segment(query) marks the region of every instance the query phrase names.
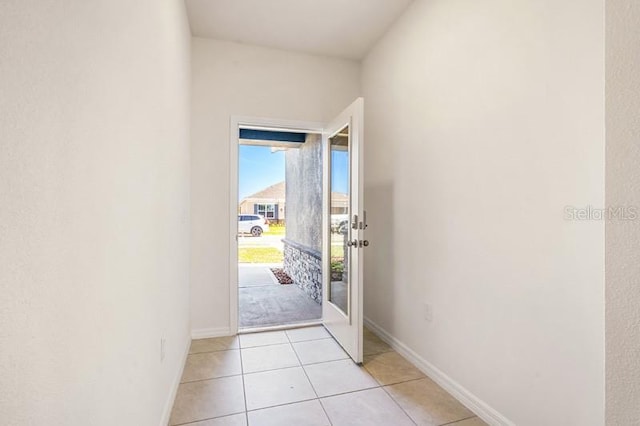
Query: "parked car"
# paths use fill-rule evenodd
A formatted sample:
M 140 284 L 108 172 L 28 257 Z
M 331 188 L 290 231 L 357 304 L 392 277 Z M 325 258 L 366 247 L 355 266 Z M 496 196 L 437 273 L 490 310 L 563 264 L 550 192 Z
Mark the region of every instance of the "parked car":
M 260 215 L 254 214 L 238 214 L 238 233 L 249 234 L 253 236 L 258 237 L 262 235 L 262 233 L 269 231 L 269 223 L 267 219 Z

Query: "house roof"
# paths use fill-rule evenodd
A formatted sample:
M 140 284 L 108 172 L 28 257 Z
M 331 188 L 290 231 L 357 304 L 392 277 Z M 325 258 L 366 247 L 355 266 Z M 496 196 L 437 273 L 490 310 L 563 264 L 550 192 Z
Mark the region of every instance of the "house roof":
M 249 200 L 255 201 L 256 200 L 284 200 L 286 197 L 286 188 L 285 181 L 277 183 L 244 198 L 242 202 Z M 344 193 L 336 192 L 332 192 L 331 196 L 332 202 L 336 203 L 345 202 L 345 204 L 348 200 L 348 194 Z
M 277 199 L 285 199 L 285 190 L 286 186 L 284 181 L 282 181 L 246 197 L 244 200 L 251 199 L 266 199 L 270 200 Z
M 342 201 L 346 202 L 348 199 L 348 195 L 345 193 L 336 192 L 332 192 L 331 195 L 331 200 L 334 202 L 338 202 Z

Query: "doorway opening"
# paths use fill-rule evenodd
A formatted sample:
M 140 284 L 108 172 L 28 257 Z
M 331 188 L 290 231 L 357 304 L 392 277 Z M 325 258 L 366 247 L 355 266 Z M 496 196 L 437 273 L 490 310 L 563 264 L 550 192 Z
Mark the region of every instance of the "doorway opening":
M 266 126 L 253 122 L 238 123 L 232 130 L 237 136 L 237 187 L 235 203 L 237 207 L 237 246 L 235 268 L 237 287 L 237 327 L 241 331 L 294 327 L 322 322 L 322 230 L 323 189 L 322 138 L 321 130 L 315 127 L 301 128 Z
M 321 323 L 356 363 L 363 362 L 363 251 L 369 244 L 366 235 L 367 223 L 363 194 L 363 111 L 364 99 L 358 98 L 329 123 L 307 123 L 246 117 L 232 117 L 230 123 L 230 248 L 230 330 L 232 334 L 277 328 L 291 328 Z M 242 213 L 240 205 L 248 195 L 239 193 L 240 148 L 246 145 L 268 147 L 270 154 L 284 152 L 284 201 L 262 198 Z M 290 278 L 291 284 L 282 284 L 271 278 L 272 271 L 239 270 L 239 243 L 247 228 L 254 241 L 271 234 L 271 226 L 252 231 L 254 224 L 241 229 L 239 223 L 248 219 L 241 216 L 258 216 L 258 222 L 271 214 L 274 220 L 280 221 L 281 203 L 284 228 L 277 238 L 282 251 L 282 271 Z M 300 308 L 301 303 L 291 302 L 272 294 L 284 286 L 303 294 L 306 302 L 313 301 L 316 313 L 308 317 L 283 315 Z M 277 189 L 277 183 L 268 182 L 258 173 L 264 188 L 262 195 Z M 264 285 L 249 285 L 245 278 L 259 275 Z M 261 287 L 262 295 L 255 289 Z

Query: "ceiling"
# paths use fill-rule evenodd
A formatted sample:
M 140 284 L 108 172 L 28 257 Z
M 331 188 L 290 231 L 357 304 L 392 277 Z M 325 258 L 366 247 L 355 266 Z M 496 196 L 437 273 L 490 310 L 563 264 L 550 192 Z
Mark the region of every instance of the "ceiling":
M 186 0 L 187 10 L 193 36 L 218 39 L 319 55 L 323 55 L 354 59 L 362 59 L 372 46 L 401 14 L 412 0 Z

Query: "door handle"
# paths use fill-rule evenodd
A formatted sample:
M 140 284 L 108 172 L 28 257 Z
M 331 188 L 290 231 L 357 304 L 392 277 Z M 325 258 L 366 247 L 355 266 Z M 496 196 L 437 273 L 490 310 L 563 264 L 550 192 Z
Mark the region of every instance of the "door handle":
M 362 242 L 361 240 L 362 246 L 366 247 L 369 246 L 369 241 L 367 240 L 363 240 Z
M 354 239 L 350 241 L 347 241 L 346 245 L 349 247 L 357 247 L 358 245 L 358 240 L 356 239 Z

